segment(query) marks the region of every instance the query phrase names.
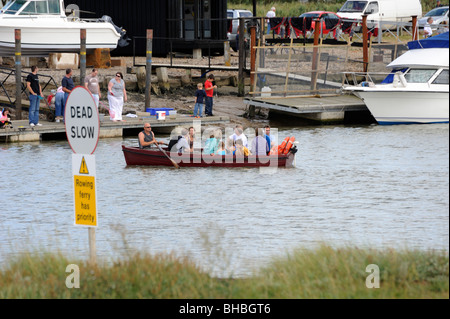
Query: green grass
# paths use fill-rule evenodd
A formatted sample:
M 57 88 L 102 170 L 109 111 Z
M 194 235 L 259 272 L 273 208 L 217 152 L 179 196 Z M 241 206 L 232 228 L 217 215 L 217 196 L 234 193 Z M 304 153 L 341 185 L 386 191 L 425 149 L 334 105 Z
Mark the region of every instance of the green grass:
M 449 298 L 449 262 L 448 253 L 443 252 L 407 250 L 398 251 L 390 249 L 382 250 L 347 248 L 338 249 L 323 245 L 314 250 L 296 250 L 284 258 L 274 260 L 268 265 L 250 277 L 237 279 L 222 279 L 212 277 L 198 267 L 191 261 L 170 256 L 154 256 L 139 254 L 108 264 L 93 266 L 84 261 L 71 260 L 59 254 L 31 254 L 9 262 L 0 272 L 0 299 L 9 298 L 106 298 L 207 299 L 316 298 Z M 66 279 L 71 273 L 66 273 L 66 267 L 70 264 L 77 264 L 80 270 L 80 289 L 70 289 L 66 287 Z M 366 278 L 371 274 L 365 271 L 368 264 L 376 264 L 380 270 L 380 288 L 366 288 Z
M 304 12 L 315 11 L 326 11 L 337 12 L 345 2 L 345 0 L 334 1 L 320 0 L 314 0 L 307 2 L 301 2 L 297 0 L 277 1 L 261 1 L 257 0 L 257 16 L 261 17 L 266 16 L 267 11 L 273 6 L 275 6 L 277 16 L 282 17 L 289 17 L 298 16 Z M 253 11 L 252 0 L 228 0 L 228 9 L 245 9 Z M 423 12 L 424 14 L 435 7 L 436 1 L 434 0 L 421 0 Z M 448 1 L 441 1 L 443 5 L 448 5 Z

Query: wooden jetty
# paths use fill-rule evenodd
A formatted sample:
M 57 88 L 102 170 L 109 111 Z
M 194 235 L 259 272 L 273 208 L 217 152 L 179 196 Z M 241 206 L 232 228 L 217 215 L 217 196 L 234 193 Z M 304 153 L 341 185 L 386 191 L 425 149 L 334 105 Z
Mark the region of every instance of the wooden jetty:
M 309 120 L 323 122 L 343 122 L 346 112 L 369 112 L 363 101 L 354 95 L 338 94 L 340 95 L 295 96 L 281 97 L 272 96 L 270 97 L 264 97 L 248 98 L 244 99 L 244 103 L 250 106 L 269 109 L 269 112 L 278 113 L 303 118 Z
M 176 117 L 168 117 L 164 120 L 157 120 L 155 116 L 139 116 L 136 118 L 132 118 L 124 116 L 124 122 L 114 122 L 109 120 L 109 118 L 100 121 L 100 138 L 106 138 L 121 137 L 131 134 L 137 134 L 138 131 L 143 129 L 143 124 L 147 122 L 151 124 L 154 131 L 164 133 L 169 133 L 176 127 L 182 126 L 187 128 L 193 125 L 193 121 L 201 121 L 201 125 L 212 125 L 228 123 L 230 120 L 228 116 L 215 116 L 198 119 L 185 115 L 176 115 Z M 57 140 L 66 138 L 65 124 L 61 123 L 42 121 L 43 126 L 36 126 L 32 128 L 28 125 L 28 120 L 13 120 L 13 128 L 0 129 L 0 143 L 27 142 L 34 142 L 44 140 Z

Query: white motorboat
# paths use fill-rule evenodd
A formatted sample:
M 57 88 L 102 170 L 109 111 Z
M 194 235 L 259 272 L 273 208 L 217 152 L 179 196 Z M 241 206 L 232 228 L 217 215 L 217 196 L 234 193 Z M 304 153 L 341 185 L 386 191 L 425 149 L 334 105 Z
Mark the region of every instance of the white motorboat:
M 356 85 L 344 85 L 343 90 L 352 92 L 363 100 L 370 111 L 379 124 L 406 124 L 429 123 L 449 123 L 449 32 L 423 40 L 413 41 L 408 43 L 409 50 L 389 64 L 387 67 L 393 69 L 381 84 L 376 84 L 371 80 L 376 76 L 369 74 L 362 74 L 363 81 Z
M 113 24 L 110 17 L 104 16 L 100 19 L 79 19 L 79 10 L 75 7 L 71 14 L 67 15 L 63 0 L 10 0 L 0 11 L 0 56 L 15 56 L 15 29 L 21 29 L 21 45 L 22 55 L 35 56 L 45 56 L 53 52 L 80 52 L 80 29 L 86 29 L 86 48 L 88 52 L 98 48 L 104 48 L 115 49 L 118 45 L 122 46 L 128 44 L 125 32 Z

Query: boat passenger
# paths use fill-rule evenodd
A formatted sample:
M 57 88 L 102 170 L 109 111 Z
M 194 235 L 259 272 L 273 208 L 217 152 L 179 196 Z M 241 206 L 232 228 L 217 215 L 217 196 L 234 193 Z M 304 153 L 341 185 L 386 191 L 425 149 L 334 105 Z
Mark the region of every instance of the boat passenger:
M 262 129 L 256 128 L 255 131 L 255 135 L 256 135 L 252 142 L 252 146 L 251 149 L 252 154 L 260 156 L 263 156 L 267 155 L 270 150 Z
M 151 131 L 151 127 L 150 123 L 145 123 L 144 126 L 144 130 L 139 133 L 138 136 L 139 148 L 142 149 L 150 149 L 152 146 L 157 144 L 161 145 L 167 145 L 167 143 L 161 141 L 157 141 L 152 130 Z
M 177 149 L 179 153 L 190 153 L 193 151 L 190 147 L 188 140 L 189 131 L 184 128 L 183 128 L 181 132 L 182 137 L 179 139 L 176 145 L 176 149 Z
M 226 153 L 225 143 L 224 142 L 220 142 L 219 145 L 218 150 L 216 152 L 217 155 L 222 155 L 222 156 L 226 155 L 227 151 Z
M 242 125 L 238 125 L 240 124 L 236 125 L 234 132 L 235 133 L 230 136 L 235 142 L 239 139 L 243 141 L 243 145 L 246 147 L 248 147 L 248 142 L 247 138 L 243 132 L 244 131 Z
M 195 131 L 194 127 L 190 127 L 189 130 L 189 134 L 188 139 L 191 150 L 192 149 L 194 148 L 194 144 L 195 136 L 194 138 Z
M 203 151 L 204 154 L 207 154 L 214 155 L 218 149 L 219 140 L 216 138 L 214 134 L 211 134 L 209 138 L 206 140 L 205 145 Z
M 234 155 L 235 151 L 235 143 L 233 139 L 232 138 L 228 138 L 227 142 L 226 151 L 228 155 Z
M 246 157 L 250 155 L 251 154 L 248 148 L 243 145 L 243 141 L 240 139 L 238 140 L 237 140 L 235 144 L 236 146 L 235 155 L 238 156 L 244 156 Z

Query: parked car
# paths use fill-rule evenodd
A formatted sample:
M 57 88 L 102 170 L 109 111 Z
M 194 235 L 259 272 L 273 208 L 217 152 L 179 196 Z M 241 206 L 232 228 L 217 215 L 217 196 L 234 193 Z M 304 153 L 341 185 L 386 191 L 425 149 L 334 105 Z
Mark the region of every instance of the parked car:
M 322 32 L 323 34 L 327 34 L 333 29 L 335 25 L 339 24 L 341 20 L 340 16 L 333 12 L 323 11 L 310 11 L 312 12 L 307 12 L 300 15 L 299 17 L 302 18 L 313 18 L 310 29 L 305 31 L 311 31 L 315 29 L 315 19 L 323 19 L 322 22 Z M 335 20 L 336 24 L 333 23 L 333 26 L 329 29 L 330 25 L 325 22 L 325 19 Z
M 227 36 L 231 46 L 235 51 L 237 47 L 236 38 L 238 32 L 239 24 L 239 18 L 249 18 L 253 17 L 253 13 L 252 12 L 248 10 L 232 9 L 228 9 L 227 11 L 228 25 L 228 31 Z
M 442 7 L 438 7 L 433 9 L 424 15 L 423 18 L 419 19 L 418 22 L 419 27 L 423 28 L 427 23 L 428 18 L 432 17 L 433 21 L 433 22 L 430 27 L 434 30 L 438 29 L 439 26 L 447 25 L 448 27 L 449 19 L 449 6 L 444 6 Z

